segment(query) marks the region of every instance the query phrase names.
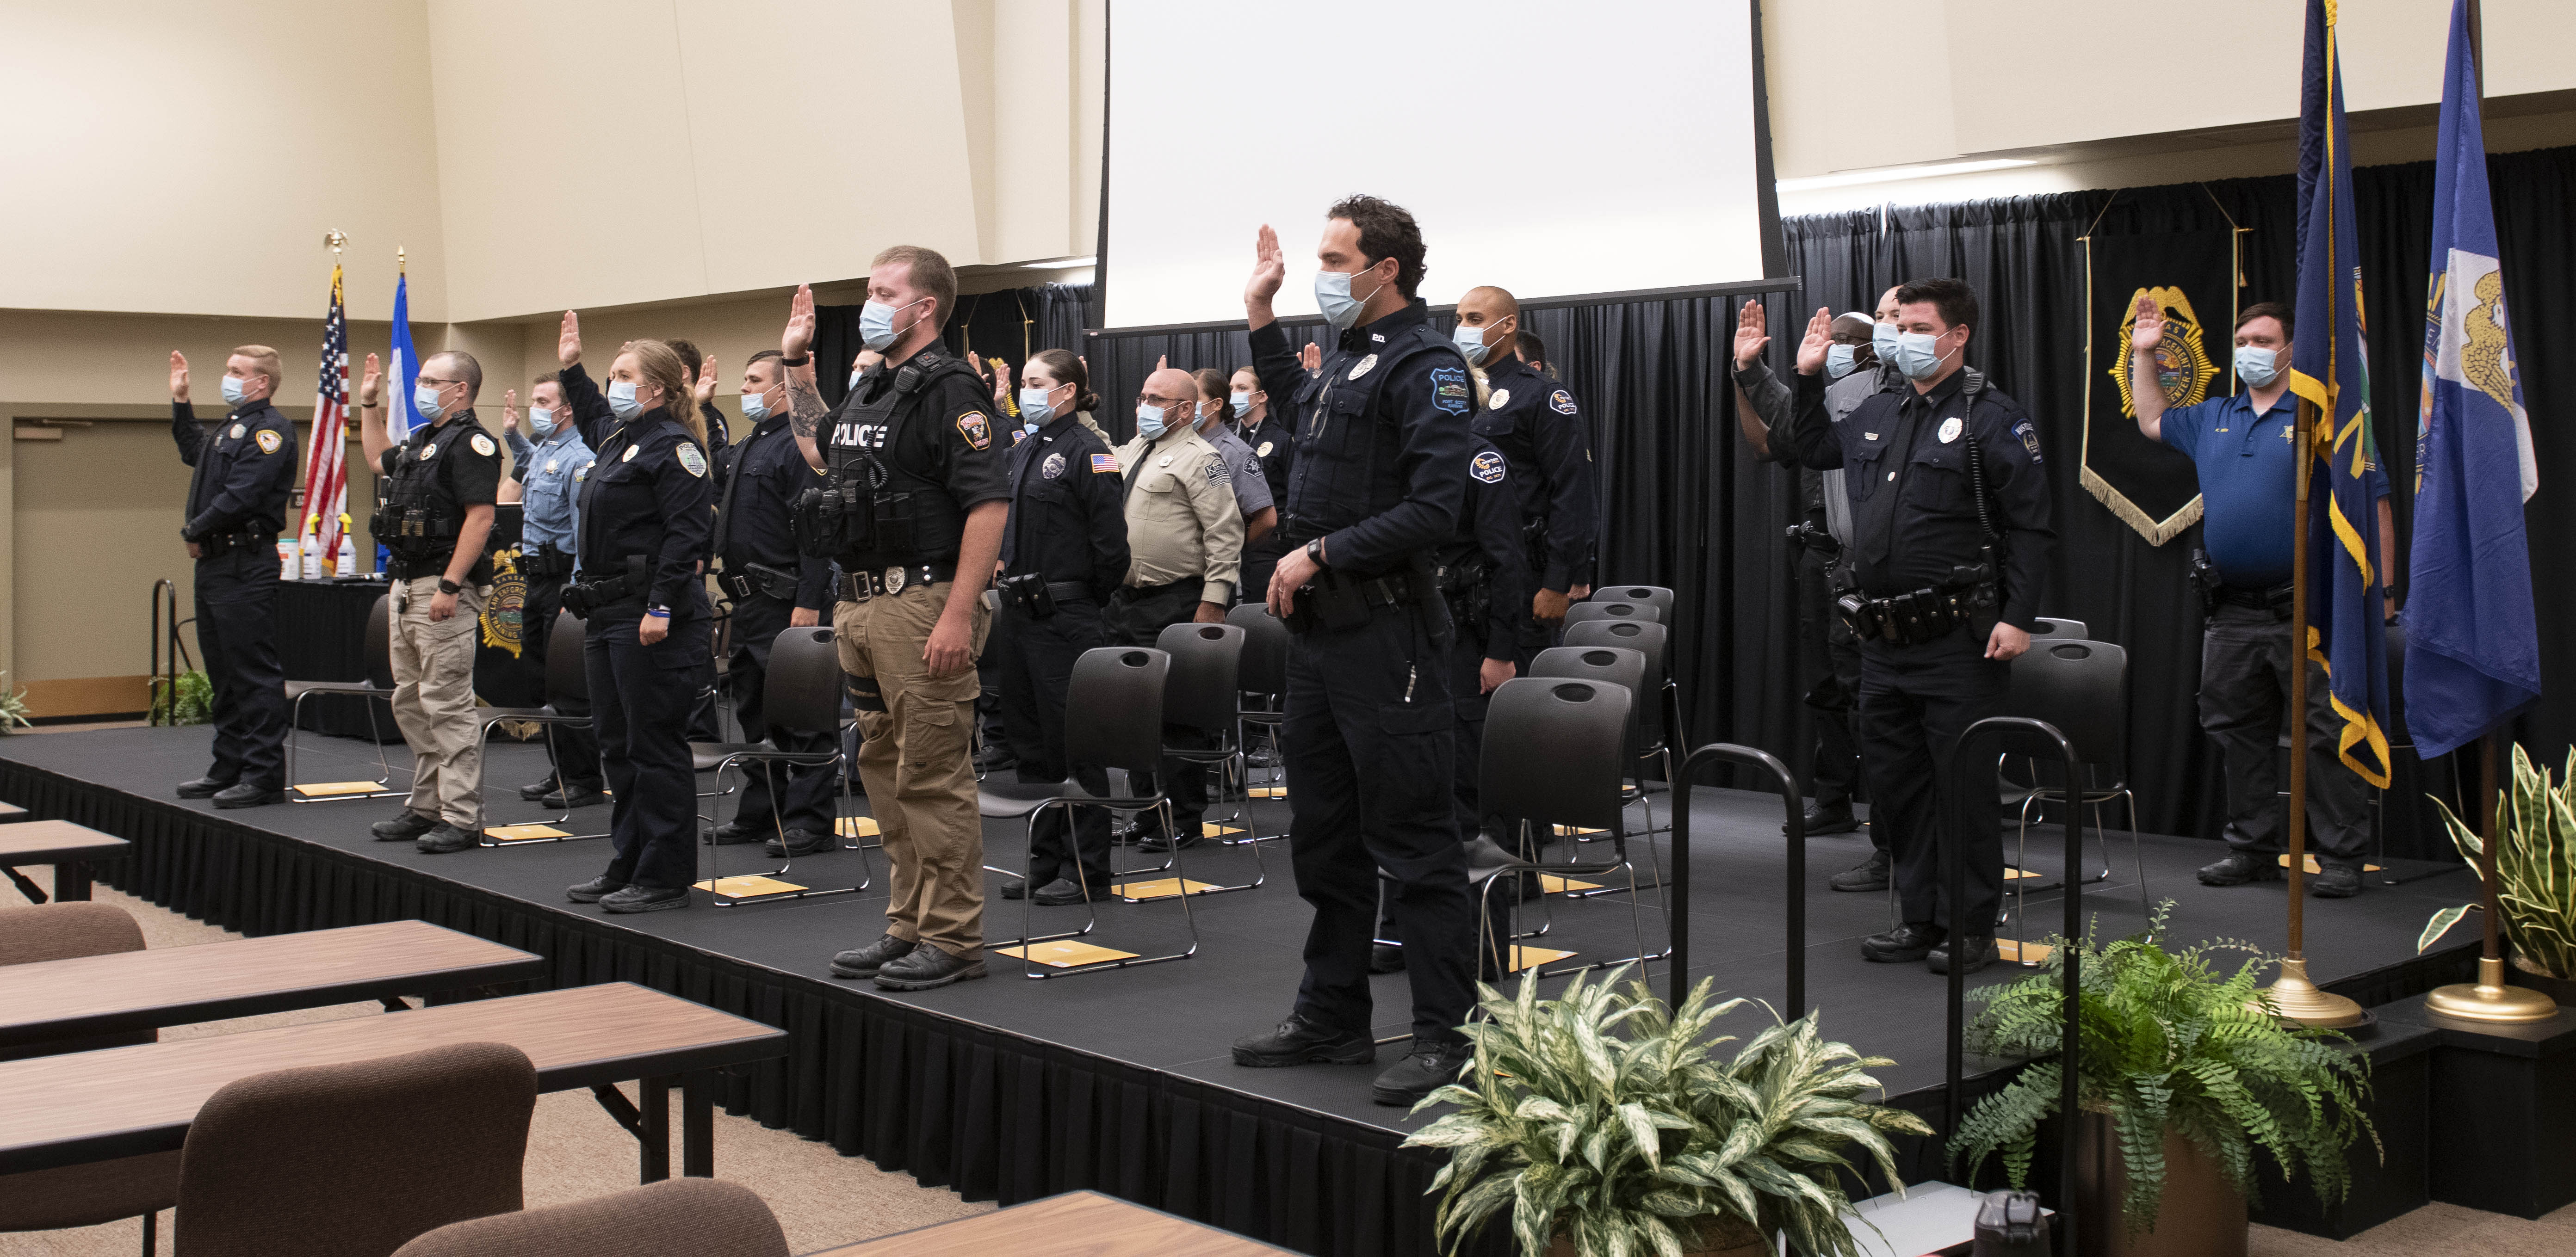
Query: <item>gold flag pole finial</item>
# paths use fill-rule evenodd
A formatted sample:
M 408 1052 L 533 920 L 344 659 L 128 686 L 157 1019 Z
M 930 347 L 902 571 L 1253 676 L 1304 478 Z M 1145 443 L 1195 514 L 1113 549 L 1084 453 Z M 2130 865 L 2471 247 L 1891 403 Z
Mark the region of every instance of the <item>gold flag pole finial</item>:
M 398 245 L 397 251 L 398 269 L 398 274 L 407 274 L 407 249 L 403 246 Z

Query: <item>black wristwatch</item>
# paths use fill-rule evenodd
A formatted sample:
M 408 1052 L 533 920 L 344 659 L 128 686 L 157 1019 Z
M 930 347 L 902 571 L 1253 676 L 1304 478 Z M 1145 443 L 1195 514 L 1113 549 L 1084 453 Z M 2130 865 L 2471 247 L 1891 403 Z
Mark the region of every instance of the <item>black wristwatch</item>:
M 453 596 L 461 593 L 461 586 L 452 580 L 441 578 L 438 582 L 437 588 L 439 593 Z
M 1324 556 L 1324 538 L 1319 537 L 1310 541 L 1305 548 L 1305 553 L 1309 560 L 1319 567 L 1327 566 Z
M 794 358 L 781 357 L 779 361 L 783 367 L 799 367 L 807 365 L 812 361 L 810 355 Z

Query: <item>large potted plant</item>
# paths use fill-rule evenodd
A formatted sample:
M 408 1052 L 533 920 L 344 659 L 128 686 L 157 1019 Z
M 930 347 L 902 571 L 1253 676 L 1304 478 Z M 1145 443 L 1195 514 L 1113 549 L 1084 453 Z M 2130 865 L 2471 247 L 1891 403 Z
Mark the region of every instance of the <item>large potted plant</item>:
M 2511 950 L 2511 962 L 2528 984 L 2565 1003 L 2576 997 L 2576 749 L 2571 749 L 2565 771 L 2557 781 L 2535 767 L 2519 744 L 2513 749 L 2511 790 L 2501 793 L 2501 826 L 2506 839 L 2496 852 L 2499 931 Z M 2453 841 L 2473 870 L 2481 869 L 2483 841 L 2443 805 L 2442 815 Z M 2435 914 L 2419 938 L 2419 953 L 2431 946 L 2478 904 L 2447 908 Z
M 1747 1001 L 1712 1002 L 1712 982 L 1703 980 L 1678 1010 L 1670 1009 L 1641 981 L 1620 986 L 1622 968 L 1588 987 L 1580 977 L 1557 999 L 1541 1000 L 1528 974 L 1511 1000 L 1480 987 L 1483 1019 L 1466 1027 L 1476 1055 L 1466 1077 L 1433 1093 L 1420 1107 L 1454 1103 L 1458 1108 L 1407 1139 L 1407 1145 L 1447 1148 L 1452 1158 L 1435 1179 L 1438 1233 L 1454 1248 L 1482 1223 L 1507 1209 L 1518 1249 L 1527 1257 L 1551 1252 L 1591 1257 L 1678 1257 L 1686 1253 L 1767 1254 L 1778 1235 L 1798 1254 L 1856 1256 L 1842 1175 L 1858 1173 L 1844 1154 L 1865 1151 L 1891 1184 L 1899 1182 L 1886 1132 L 1932 1133 L 1920 1118 L 1860 1099 L 1879 1084 L 1865 1071 L 1890 1064 L 1819 1038 L 1813 1017 L 1767 1027 L 1726 1061 L 1714 1056 L 1710 1025 Z
M 2147 933 L 2097 946 L 2090 937 L 2076 946 L 2081 958 L 2078 1094 L 2082 1114 L 2071 1132 L 2087 1169 L 2075 1190 L 2090 1252 L 2189 1254 L 2196 1257 L 2245 1252 L 2247 1204 L 2260 1198 L 2256 1150 L 2266 1152 L 2284 1180 L 2304 1172 L 2320 1200 L 2331 1205 L 2349 1189 L 2348 1149 L 2364 1134 L 2378 1138 L 2361 1107 L 2369 1091 L 2366 1058 L 2340 1049 L 2347 1036 L 2283 1020 L 2257 980 L 2273 961 L 2246 944 L 2217 940 L 2170 953 L 2155 943 L 2171 901 L 2158 910 Z M 2057 1112 L 2061 1085 L 2063 939 L 2044 973 L 1968 994 L 1984 1005 L 1968 1029 L 1968 1048 L 1987 1055 L 2031 1059 L 2018 1077 L 1971 1108 L 1949 1145 L 1954 1158 L 1965 1159 L 1970 1182 L 1988 1157 L 2000 1157 L 2012 1187 L 2025 1187 L 2040 1123 Z M 2233 975 L 2222 976 L 2212 957 L 2222 949 L 2250 953 Z

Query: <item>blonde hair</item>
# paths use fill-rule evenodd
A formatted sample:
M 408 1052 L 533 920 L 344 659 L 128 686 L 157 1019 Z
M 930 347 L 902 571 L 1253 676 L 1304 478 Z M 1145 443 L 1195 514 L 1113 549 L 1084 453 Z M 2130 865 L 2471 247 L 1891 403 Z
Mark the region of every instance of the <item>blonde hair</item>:
M 635 357 L 642 382 L 656 383 L 664 392 L 663 406 L 703 448 L 708 440 L 704 419 L 696 406 L 689 375 L 680 355 L 668 344 L 660 340 L 640 339 L 624 345 L 623 352 Z
M 282 383 L 282 364 L 278 350 L 264 345 L 250 344 L 234 347 L 229 356 L 247 357 L 253 359 L 257 370 L 268 377 L 271 395 Z

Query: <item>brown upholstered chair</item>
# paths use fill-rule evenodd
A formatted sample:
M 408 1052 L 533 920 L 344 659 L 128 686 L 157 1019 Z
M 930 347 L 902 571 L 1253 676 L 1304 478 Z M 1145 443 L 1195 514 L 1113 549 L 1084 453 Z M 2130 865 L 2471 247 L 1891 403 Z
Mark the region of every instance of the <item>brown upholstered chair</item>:
M 143 1253 L 151 1254 L 156 1238 L 156 1213 L 175 1204 L 180 1153 L 169 1152 L 0 1176 L 0 1231 L 29 1231 L 98 1225 L 140 1215 L 143 1219 Z M 144 950 L 145 942 L 138 924 L 120 908 L 99 902 L 60 902 L 37 906 L 0 908 L 0 966 Z M 155 1041 L 156 1032 L 148 1030 L 38 1044 L 4 1054 L 14 1058 Z
M 658 1254 L 687 1254 L 691 1257 L 789 1257 L 783 1230 L 760 1198 L 748 1188 L 718 1179 L 681 1178 L 569 1204 L 451 1224 L 417 1238 L 399 1249 L 395 1257 L 643 1257 Z
M 516 1211 L 523 1206 L 522 1172 L 537 1083 L 534 1067 L 518 1048 L 478 1042 L 345 1064 L 280 1070 L 236 1080 L 215 1092 L 200 1109 L 182 1150 L 177 1192 L 176 1249 L 193 1257 L 383 1257 L 425 1232 L 457 1221 Z

